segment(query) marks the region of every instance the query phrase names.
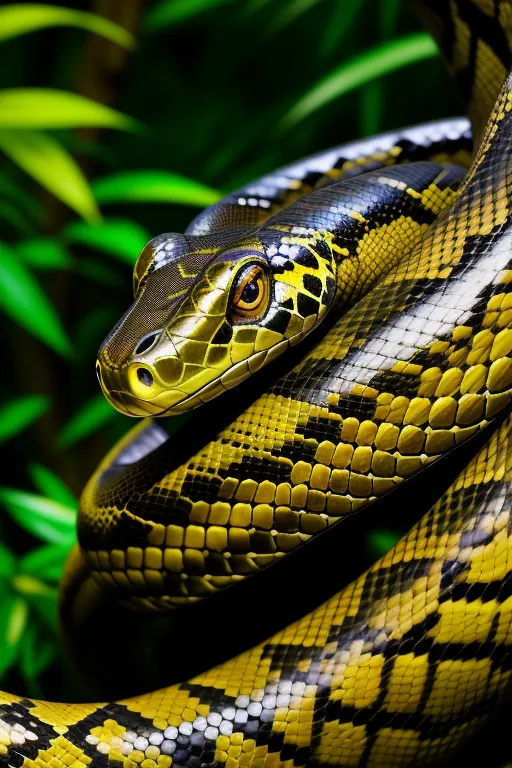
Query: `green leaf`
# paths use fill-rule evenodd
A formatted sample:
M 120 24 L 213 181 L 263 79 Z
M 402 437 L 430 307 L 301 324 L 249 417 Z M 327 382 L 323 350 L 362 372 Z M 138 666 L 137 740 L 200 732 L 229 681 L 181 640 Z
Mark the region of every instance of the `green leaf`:
M 10 668 L 17 658 L 19 647 L 26 625 L 28 613 L 28 607 L 26 601 L 22 598 L 11 593 L 2 596 L 0 603 L 0 677 Z
M 100 35 L 125 48 L 134 48 L 135 40 L 129 32 L 108 19 L 98 15 L 81 11 L 49 5 L 25 3 L 8 5 L 0 9 L 0 41 L 8 39 L 37 30 L 49 27 L 62 26 L 77 27 Z
M 13 437 L 26 428 L 44 414 L 50 406 L 50 401 L 48 397 L 41 395 L 28 395 L 8 401 L 0 407 L 0 443 L 1 443 Z
M 34 239 L 24 240 L 17 244 L 15 248 L 16 252 L 23 261 L 30 266 L 37 269 L 64 269 L 69 268 L 72 262 L 70 256 L 65 248 L 59 241 L 54 238 L 48 237 L 39 237 Z
M 12 585 L 15 591 L 23 597 L 31 608 L 41 617 L 47 626 L 55 632 L 58 626 L 57 616 L 58 594 L 57 589 L 28 574 L 17 574 L 12 581 Z
M 12 578 L 16 569 L 16 558 L 13 552 L 6 546 L 0 542 L 0 580 L 6 580 Z
M 63 232 L 68 242 L 81 244 L 112 255 L 133 266 L 140 252 L 150 239 L 149 233 L 141 226 L 135 222 L 128 219 L 105 219 L 101 224 L 90 225 L 85 222 L 75 221 L 69 224 Z
M 424 33 L 413 34 L 385 43 L 351 58 L 333 72 L 325 77 L 305 94 L 284 117 L 279 125 L 280 129 L 287 130 L 331 101 L 388 73 L 416 62 L 437 56 L 437 48 L 431 37 Z
M 163 0 L 151 9 L 150 9 L 146 16 L 144 26 L 147 30 L 156 31 L 191 18 L 218 6 L 235 1 L 233 0 Z
M 101 393 L 98 393 L 85 404 L 70 420 L 63 428 L 57 438 L 56 444 L 58 448 L 63 449 L 68 447 L 80 441 L 102 427 L 115 416 L 116 412 L 113 407 L 109 404 Z
M 81 170 L 72 157 L 55 139 L 43 133 L 32 131 L 10 131 L 0 130 L 0 148 L 10 159 L 55 196 L 85 219 L 92 222 L 101 218 L 88 184 Z
M 10 250 L 6 245 L 0 243 L 0 308 L 16 322 L 60 354 L 67 356 L 71 355 L 71 346 L 53 306 L 32 274 L 27 268 Z
M 58 476 L 45 466 L 37 463 L 33 463 L 29 465 L 29 472 L 33 482 L 39 492 L 43 495 L 71 508 L 76 508 L 78 505 L 78 500 L 69 488 Z
M 268 29 L 268 34 L 274 34 L 280 31 L 292 23 L 298 18 L 320 2 L 323 0 L 293 0 L 287 4 L 284 4 L 281 11 L 275 15 Z
M 164 171 L 152 170 L 140 170 L 118 173 L 98 179 L 92 183 L 93 192 L 97 201 L 100 205 L 112 203 L 127 202 L 162 203 L 176 203 L 194 206 L 205 207 L 219 200 L 222 195 L 217 191 L 185 177 Z
M 110 128 L 125 130 L 140 130 L 140 124 L 135 120 L 99 103 L 80 95 L 69 92 L 51 89 L 30 88 L 0 89 L 0 129 L 14 129 L 19 130 L 75 128 L 87 127 Z
M 48 498 L 31 493 L 12 488 L 0 487 L 0 501 L 15 521 L 28 532 L 44 541 L 51 543 L 71 546 L 76 538 L 75 532 L 76 522 L 76 510 Z
M 48 634 L 46 630 L 34 622 L 31 622 L 26 628 L 20 647 L 20 664 L 22 673 L 26 679 L 32 683 L 49 665 L 55 658 L 57 651 L 55 643 Z M 39 693 L 36 695 L 40 696 L 43 694 Z
M 59 581 L 69 552 L 69 547 L 56 544 L 52 544 L 34 549 L 22 557 L 19 562 L 19 572 L 37 577 L 42 580 L 55 583 Z

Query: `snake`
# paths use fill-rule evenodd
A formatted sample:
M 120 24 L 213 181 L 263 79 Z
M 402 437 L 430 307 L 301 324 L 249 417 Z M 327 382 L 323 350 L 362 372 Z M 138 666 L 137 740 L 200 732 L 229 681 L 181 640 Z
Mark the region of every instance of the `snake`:
M 512 174 L 512 4 L 507 0 L 423 0 L 417 5 L 466 101 L 469 117 L 420 125 L 331 149 L 269 174 L 224 198 L 197 216 L 184 234 L 168 233 L 151 240 L 134 267 L 134 302 L 100 347 L 96 371 L 105 396 L 119 411 L 134 417 L 174 416 L 195 409 L 184 425 L 170 435 L 163 420 L 142 419 L 105 457 L 81 494 L 77 547 L 71 552 L 61 584 L 61 622 L 70 645 L 90 630 L 101 641 L 102 629 L 94 615 L 101 605 L 120 607 L 124 616 L 175 618 L 186 635 L 188 612 L 237 600 L 221 620 L 235 633 L 240 609 L 252 615 L 255 626 L 266 621 L 243 591 L 309 560 L 309 552 L 388 502 L 423 476 L 441 495 L 388 552 L 350 583 L 332 582 L 327 600 L 249 648 L 181 682 L 103 702 L 60 704 L 0 692 L 0 766 L 39 768 L 214 766 L 229 768 L 427 766 L 449 760 L 506 705 L 512 691 L 512 412 L 512 213 L 510 209 Z M 466 449 L 469 457 L 443 488 L 441 472 Z M 200 639 L 207 646 L 213 627 L 204 625 Z M 123 644 L 129 617 L 115 639 Z

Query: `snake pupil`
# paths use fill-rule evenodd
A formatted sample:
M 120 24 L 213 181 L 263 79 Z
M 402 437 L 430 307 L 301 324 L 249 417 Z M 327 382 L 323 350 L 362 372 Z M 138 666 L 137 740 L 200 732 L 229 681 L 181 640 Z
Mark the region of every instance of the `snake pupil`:
M 256 280 L 251 280 L 244 288 L 241 295 L 241 300 L 248 304 L 252 304 L 258 298 L 259 292 L 259 287 Z
M 144 385 L 150 387 L 153 383 L 153 378 L 151 374 L 147 369 L 143 368 L 137 368 L 137 377 L 140 382 Z

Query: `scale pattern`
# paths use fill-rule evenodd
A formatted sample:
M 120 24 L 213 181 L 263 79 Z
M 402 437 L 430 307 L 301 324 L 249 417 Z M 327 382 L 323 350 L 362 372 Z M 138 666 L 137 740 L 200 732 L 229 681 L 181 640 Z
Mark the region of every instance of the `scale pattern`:
M 97 534 L 106 549 L 97 552 L 92 577 L 115 585 L 124 567 L 144 606 L 162 607 L 202 595 L 269 564 L 324 528 L 371 502 L 488 424 L 509 405 L 512 385 L 511 213 L 509 209 L 512 153 L 512 82 L 507 79 L 466 182 L 453 207 L 435 222 L 417 248 L 327 332 L 314 349 L 188 462 L 183 463 L 159 426 L 142 424 L 114 449 L 84 490 L 81 543 Z M 167 768 L 172 765 L 264 768 L 324 765 L 390 767 L 435 763 L 448 756 L 475 730 L 483 727 L 510 689 L 511 601 L 512 420 L 509 415 L 431 511 L 391 551 L 354 582 L 311 613 L 245 653 L 182 684 L 114 703 L 71 705 L 26 700 L 0 692 L 0 765 L 63 768 L 69 766 Z M 471 30 L 474 40 L 484 39 L 495 22 L 506 34 L 510 3 L 428 0 L 429 13 L 437 15 L 459 47 L 469 7 L 487 15 L 492 24 Z M 493 105 L 504 72 L 471 43 L 472 98 L 485 88 Z M 83 553 L 73 553 L 64 588 L 64 619 L 80 604 L 82 585 L 94 583 Z M 206 564 L 205 538 L 214 529 L 216 565 Z M 163 597 L 161 580 L 176 572 L 176 594 Z M 283 184 L 276 205 L 295 193 Z M 309 192 L 301 170 L 295 190 Z M 105 521 L 116 531 L 115 540 L 107 541 Z M 208 217 L 196 220 L 194 227 L 208 229 Z M 239 208 L 265 209 L 247 199 Z

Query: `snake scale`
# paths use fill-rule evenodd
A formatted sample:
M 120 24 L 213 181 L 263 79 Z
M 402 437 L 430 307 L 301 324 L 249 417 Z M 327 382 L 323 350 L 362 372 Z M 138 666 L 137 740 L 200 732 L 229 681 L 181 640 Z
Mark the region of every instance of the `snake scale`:
M 425 467 L 427 477 L 436 478 L 435 461 L 485 428 L 486 439 L 434 506 L 373 566 L 314 610 L 252 648 L 180 684 L 110 703 L 56 704 L 0 693 L 0 765 L 35 768 L 214 766 L 266 768 L 333 765 L 387 767 L 436 764 L 451 757 L 510 698 L 512 667 L 512 415 L 512 293 L 512 79 L 508 74 L 512 41 L 512 4 L 507 0 L 424 0 L 419 7 L 466 99 L 477 152 L 467 174 L 471 143 L 468 122 L 462 119 L 420 126 L 330 150 L 262 178 L 201 213 L 183 234 L 160 235 L 143 250 L 134 270 L 136 301 L 101 347 L 97 371 L 110 403 L 131 416 L 172 414 L 198 406 L 192 451 L 155 422 L 141 421 L 106 457 L 82 493 L 78 546 L 70 556 L 62 586 L 62 623 L 71 634 L 101 595 L 146 612 L 174 610 L 251 582 L 248 576 L 295 557 L 305 542 L 393 490 Z M 271 383 L 227 424 L 221 420 L 226 397 L 202 406 L 254 374 L 255 381 L 269 370 Z

